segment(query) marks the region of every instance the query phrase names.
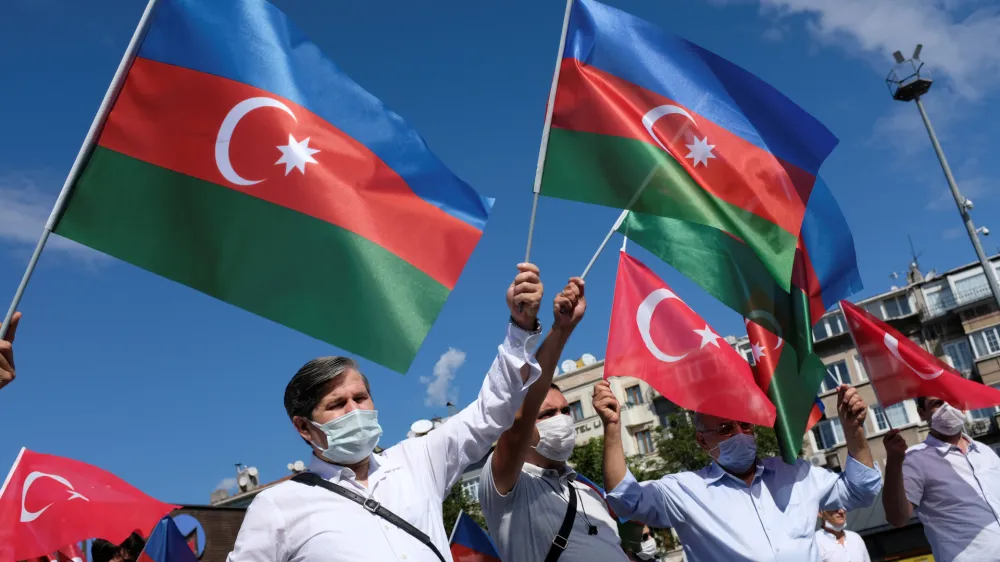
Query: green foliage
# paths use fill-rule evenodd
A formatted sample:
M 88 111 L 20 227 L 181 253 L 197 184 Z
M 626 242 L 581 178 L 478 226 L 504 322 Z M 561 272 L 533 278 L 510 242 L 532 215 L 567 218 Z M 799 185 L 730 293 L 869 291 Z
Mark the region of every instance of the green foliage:
M 595 437 L 586 442 L 584 445 L 579 445 L 575 447 L 572 454 L 568 460 L 568 464 L 572 466 L 575 471 L 587 478 L 604 489 L 603 471 L 604 437 Z
M 459 513 L 463 511 L 474 519 L 482 528 L 486 529 L 486 523 L 480 506 L 477 500 L 463 490 L 460 482 L 454 485 L 448 495 L 443 502 L 443 510 L 444 528 L 449 535 L 457 520 Z
M 696 443 L 695 430 L 689 412 L 682 410 L 669 415 L 669 428 L 657 428 L 655 442 L 658 456 L 665 474 L 686 471 L 699 470 L 710 463 L 710 456 Z M 764 427 L 755 427 L 755 433 L 759 458 L 766 458 L 780 455 L 776 434 L 772 428 Z

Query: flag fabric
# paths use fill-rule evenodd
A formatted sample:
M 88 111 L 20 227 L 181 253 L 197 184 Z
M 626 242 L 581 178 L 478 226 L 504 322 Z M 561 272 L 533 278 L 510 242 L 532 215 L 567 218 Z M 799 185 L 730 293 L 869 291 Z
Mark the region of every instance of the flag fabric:
M 500 556 L 490 536 L 469 516 L 463 511 L 459 515 L 451 540 L 450 549 L 454 562 L 500 562 Z
M 841 301 L 841 306 L 850 331 L 881 405 L 883 409 L 907 399 L 930 396 L 935 396 L 962 410 L 972 410 L 1000 405 L 1000 390 L 966 379 L 957 371 L 890 326 L 858 307 L 846 301 Z
M 0 562 L 28 559 L 49 554 L 71 543 L 95 537 L 103 538 L 117 544 L 123 541 L 135 530 L 147 531 L 162 517 L 177 507 L 151 498 L 111 473 L 78 461 L 22 449 L 9 473 L 0 493 L 0 530 Z
M 666 33 L 647 22 L 593 0 L 576 0 L 573 4 L 557 86 L 541 184 L 541 194 L 685 220 L 729 232 L 747 243 L 779 285 L 788 290 L 799 234 L 818 170 L 838 141 L 825 126 L 772 87 L 745 70 L 685 40 Z
M 86 558 L 79 542 L 74 542 L 61 548 L 56 552 L 54 557 L 50 557 L 50 559 L 56 562 L 85 562 Z
M 492 205 L 438 161 L 414 129 L 338 69 L 282 12 L 265 0 L 159 0 L 128 76 L 54 231 L 66 237 L 398 371 L 405 373 L 479 240 Z
M 808 419 L 806 427 L 806 432 L 810 431 L 818 422 L 822 420 L 825 415 L 825 406 L 819 397 L 817 397 L 813 408 Z
M 623 251 L 620 255 L 605 363 L 604 377 L 630 376 L 644 381 L 677 405 L 692 410 L 725 418 L 772 426 L 775 420 L 775 407 L 755 382 L 754 375 L 747 362 L 699 316 L 684 303 L 659 277 L 640 262 Z
M 172 518 L 168 516 L 160 520 L 151 533 L 140 556 L 136 562 L 197 562 L 198 560 Z
M 822 411 L 817 415 L 817 390 L 825 373 L 825 365 L 815 354 L 808 351 L 801 357 L 792 346 L 786 344 L 785 340 L 757 322 L 745 320 L 748 337 L 754 360 L 754 372 L 758 386 L 767 393 L 776 410 L 775 431 L 783 461 L 793 464 L 799 457 L 805 432 L 822 417 Z

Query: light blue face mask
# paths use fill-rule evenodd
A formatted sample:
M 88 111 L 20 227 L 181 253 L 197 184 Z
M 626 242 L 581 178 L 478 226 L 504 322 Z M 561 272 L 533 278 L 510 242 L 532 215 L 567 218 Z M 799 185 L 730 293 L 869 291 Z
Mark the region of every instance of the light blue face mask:
M 739 433 L 721 442 L 716 446 L 719 450 L 719 456 L 716 462 L 725 469 L 735 474 L 743 474 L 752 466 L 756 458 L 757 450 L 757 443 L 754 435 L 745 433 Z
M 325 433 L 328 445 L 325 449 L 317 444 L 313 443 L 321 452 L 324 458 L 336 464 L 347 465 L 356 464 L 371 454 L 378 442 L 382 433 L 382 429 L 378 423 L 377 410 L 364 410 L 358 409 L 322 424 L 312 421 L 313 425 Z

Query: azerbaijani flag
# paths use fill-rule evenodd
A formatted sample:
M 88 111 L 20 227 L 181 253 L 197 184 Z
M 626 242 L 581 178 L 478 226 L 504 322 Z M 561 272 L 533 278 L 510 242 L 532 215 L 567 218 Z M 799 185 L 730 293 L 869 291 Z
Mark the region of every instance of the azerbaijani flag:
M 344 74 L 275 7 L 263 0 L 159 0 L 139 52 L 55 230 L 59 234 L 401 372 L 405 373 L 481 236 L 492 204 L 453 174 L 402 119 Z
M 592 0 L 574 0 L 558 80 L 540 190 L 541 194 L 684 220 L 728 232 L 747 243 L 782 289 L 788 290 L 802 222 L 818 170 L 838 141 L 826 127 L 768 84 L 743 69 L 683 39 L 671 35 L 634 16 Z
M 490 537 L 472 518 L 463 511 L 459 515 L 450 542 L 450 548 L 452 556 L 455 562 L 500 562 L 500 556 Z
M 167 516 L 162 519 L 154 528 L 150 535 L 142 552 L 136 562 L 197 562 L 197 558 L 171 517 Z

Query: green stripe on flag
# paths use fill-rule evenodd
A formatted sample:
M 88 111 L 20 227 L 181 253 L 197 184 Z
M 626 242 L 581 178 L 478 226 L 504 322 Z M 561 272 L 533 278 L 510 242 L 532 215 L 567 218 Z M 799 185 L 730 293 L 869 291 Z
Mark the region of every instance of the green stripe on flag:
M 797 237 L 765 219 L 714 196 L 701 187 L 678 162 L 656 146 L 633 139 L 553 128 L 550 133 L 541 188 L 542 195 L 632 210 L 641 213 L 683 220 L 731 233 L 747 243 L 772 278 L 782 289 L 789 290 Z M 634 202 L 633 197 L 641 189 L 641 194 Z
M 254 197 L 98 147 L 77 184 L 56 233 L 403 373 L 407 370 L 447 298 L 449 290 L 389 251 L 347 230 Z

